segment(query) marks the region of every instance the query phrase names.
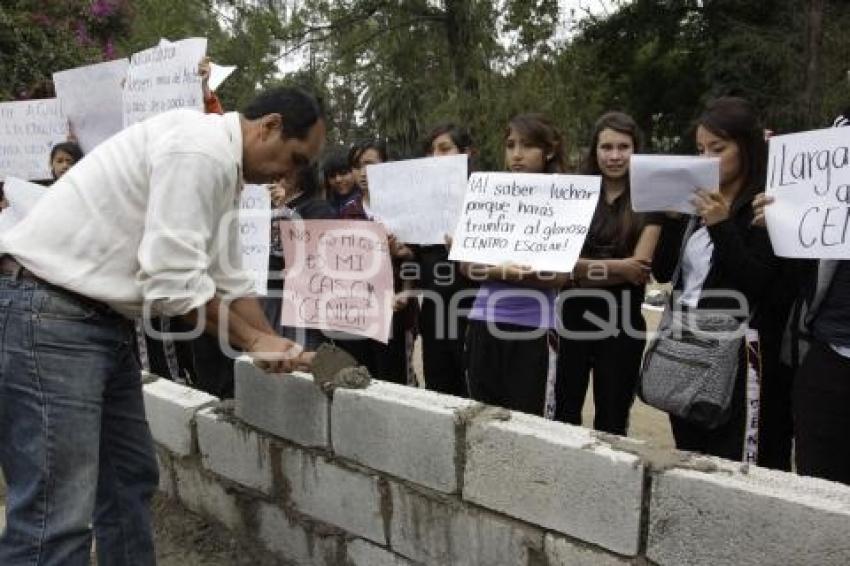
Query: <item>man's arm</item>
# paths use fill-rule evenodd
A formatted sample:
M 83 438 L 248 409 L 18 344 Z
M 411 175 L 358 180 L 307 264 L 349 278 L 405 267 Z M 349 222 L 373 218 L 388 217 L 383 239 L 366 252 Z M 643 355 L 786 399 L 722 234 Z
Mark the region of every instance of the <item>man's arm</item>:
M 250 354 L 260 368 L 272 373 L 290 372 L 294 370 L 309 370 L 314 354 L 310 352 L 304 352 L 299 345 L 278 335 L 267 321 L 257 299 L 252 297 L 245 297 L 226 302 L 216 296 L 204 305 L 205 327 L 207 332 L 224 339 L 234 346 Z M 184 316 L 190 321 L 196 324 L 199 308 Z

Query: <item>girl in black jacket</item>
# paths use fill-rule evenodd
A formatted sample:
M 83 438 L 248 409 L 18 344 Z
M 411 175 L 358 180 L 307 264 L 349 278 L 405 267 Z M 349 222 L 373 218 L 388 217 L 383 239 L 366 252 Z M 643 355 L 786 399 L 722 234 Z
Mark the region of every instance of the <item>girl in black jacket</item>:
M 674 303 L 677 308 L 721 309 L 730 312 L 757 313 L 750 325 L 758 330 L 760 305 L 779 269 L 766 230 L 751 225 L 753 217 L 751 202 L 763 183 L 766 160 L 766 142 L 752 106 L 741 98 L 726 97 L 711 101 L 697 122 L 696 143 L 700 155 L 720 158 L 720 191 L 698 190 L 694 199 L 697 218 L 694 228 L 683 247 L 683 237 L 690 218 L 665 218 L 653 262 L 653 273 L 659 282 L 670 281 L 677 262 L 681 261 L 681 273 L 674 287 Z M 744 456 L 745 443 L 747 351 L 742 347 L 730 413 L 726 422 L 711 430 L 674 416 L 670 417 L 677 448 L 709 454 L 740 461 Z

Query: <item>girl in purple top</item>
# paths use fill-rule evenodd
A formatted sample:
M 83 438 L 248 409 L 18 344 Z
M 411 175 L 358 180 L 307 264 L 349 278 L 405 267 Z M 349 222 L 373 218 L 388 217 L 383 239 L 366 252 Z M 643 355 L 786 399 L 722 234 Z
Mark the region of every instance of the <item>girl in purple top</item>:
M 540 273 L 514 264 L 495 266 L 461 263 L 461 271 L 472 280 L 482 282 L 471 312 L 466 344 L 467 358 L 467 379 L 472 399 L 537 415 L 554 416 L 554 384 L 557 354 L 557 346 L 555 301 L 557 291 L 567 281 L 567 274 Z M 522 114 L 511 119 L 505 134 L 505 167 L 516 173 L 558 173 L 565 171 L 564 142 L 560 133 L 548 119 L 538 114 Z

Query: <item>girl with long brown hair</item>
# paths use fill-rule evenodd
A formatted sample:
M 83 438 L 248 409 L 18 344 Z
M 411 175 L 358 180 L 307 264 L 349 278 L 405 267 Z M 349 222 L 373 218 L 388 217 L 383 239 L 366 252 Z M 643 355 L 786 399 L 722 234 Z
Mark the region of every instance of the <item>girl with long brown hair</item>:
M 566 295 L 562 312 L 565 332 L 561 335 L 556 396 L 557 400 L 556 419 L 575 424 L 581 424 L 582 411 L 591 371 L 593 371 L 594 429 L 621 435 L 626 434 L 630 409 L 634 398 L 645 341 L 646 326 L 641 311 L 645 288 L 650 272 L 650 265 L 660 228 L 647 222 L 647 216 L 632 211 L 629 181 L 630 156 L 641 148 L 641 134 L 635 120 L 621 112 L 608 112 L 598 119 L 594 128 L 588 157 L 583 173 L 602 176 L 602 190 L 580 259 L 573 272 L 573 284 L 577 287 L 591 289 L 596 293 Z M 603 329 L 592 322 L 592 317 L 605 323 Z
M 554 381 L 557 347 L 555 302 L 557 291 L 566 281 L 568 274 L 541 274 L 516 265 L 486 266 L 462 262 L 461 271 L 473 281 L 482 281 L 469 316 L 466 344 L 468 382 L 471 398 L 485 403 L 534 414 L 543 415 L 554 400 L 547 398 L 548 386 Z M 564 141 L 559 131 L 547 118 L 538 114 L 522 114 L 510 120 L 505 137 L 505 167 L 511 171 L 519 173 L 560 173 L 564 171 Z

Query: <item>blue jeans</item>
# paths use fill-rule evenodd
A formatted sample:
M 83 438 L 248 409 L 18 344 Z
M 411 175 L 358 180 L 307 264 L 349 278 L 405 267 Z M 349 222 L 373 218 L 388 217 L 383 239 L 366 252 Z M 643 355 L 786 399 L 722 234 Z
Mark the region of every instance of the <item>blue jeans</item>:
M 100 565 L 155 565 L 149 503 L 158 484 L 158 473 L 151 434 L 145 417 L 139 368 L 132 349 L 133 330 L 128 320 L 100 305 L 87 302 L 42 283 L 17 276 L 0 274 L 0 463 L 7 485 L 7 527 L 0 541 L 0 565 L 89 566 L 93 522 Z

